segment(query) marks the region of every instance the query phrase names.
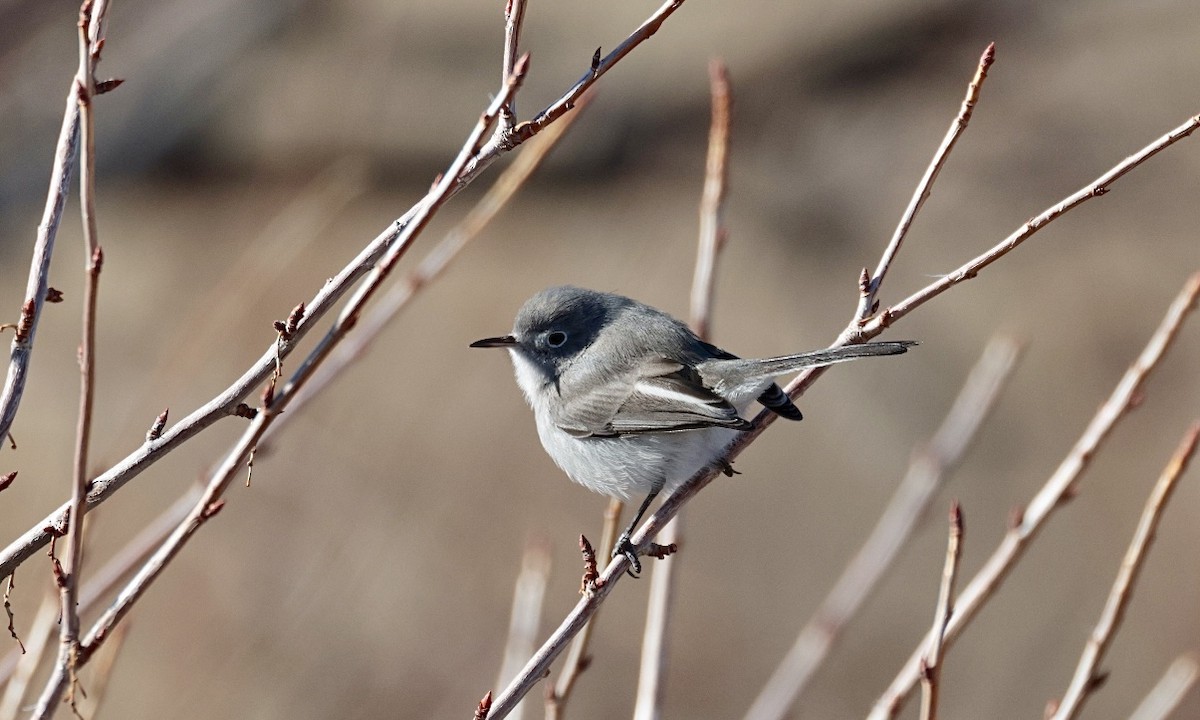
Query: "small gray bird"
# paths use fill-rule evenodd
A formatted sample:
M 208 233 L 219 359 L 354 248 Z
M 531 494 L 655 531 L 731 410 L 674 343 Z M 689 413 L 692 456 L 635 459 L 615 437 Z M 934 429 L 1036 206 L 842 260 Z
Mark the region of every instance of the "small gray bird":
M 764 359 L 741 359 L 698 338 L 686 325 L 663 312 L 624 296 L 568 286 L 550 287 L 531 297 L 518 311 L 511 334 L 478 340 L 471 347 L 508 349 L 514 363 L 516 379 L 534 413 L 539 437 L 550 458 L 574 481 L 598 493 L 628 501 L 639 495 L 646 497 L 612 552 L 627 556 L 635 574 L 642 570 L 630 536 L 656 496 L 663 491 L 672 491 L 703 467 L 716 464 L 729 471 L 723 453 L 737 433 L 754 427 L 742 415 L 754 399 L 783 418 L 799 421 L 803 416 L 773 378 L 807 367 L 828 365 L 864 357 L 903 354 L 915 342 L 907 341 L 869 343 Z

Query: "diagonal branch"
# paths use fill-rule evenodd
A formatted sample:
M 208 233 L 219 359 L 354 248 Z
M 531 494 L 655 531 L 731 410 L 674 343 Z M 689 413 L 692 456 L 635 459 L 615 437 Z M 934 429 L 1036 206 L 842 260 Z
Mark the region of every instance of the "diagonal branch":
M 1104 677 L 1099 668 L 1115 636 L 1132 596 L 1133 589 L 1146 558 L 1167 502 L 1195 454 L 1200 437 L 1200 421 L 1196 421 L 1188 431 L 1152 489 L 1103 611 L 1086 645 L 1075 673 L 1065 694 L 1051 720 L 1072 720 L 1078 717 L 1088 696 L 1103 682 Z
M 994 407 L 1016 364 L 1021 349 L 1015 340 L 997 335 L 988 342 L 943 421 L 934 434 L 925 444 L 914 449 L 908 469 L 870 534 L 816 610 L 799 633 L 793 645 L 765 685 L 745 716 L 746 720 L 781 720 L 806 688 L 847 625 L 891 566 L 948 476 L 958 465 L 979 428 Z
M 1080 478 L 1099 448 L 1117 424 L 1141 398 L 1141 391 L 1148 376 L 1159 364 L 1172 344 L 1187 316 L 1195 307 L 1200 290 L 1200 272 L 1191 277 L 1169 308 L 1166 315 L 1142 352 L 1125 373 L 1110 396 L 1100 408 L 1074 446 L 1007 533 L 1001 543 L 955 601 L 956 611 L 946 632 L 946 645 L 952 643 L 996 591 L 1049 518 L 1075 491 Z M 919 678 L 919 662 L 930 640 L 925 637 L 868 715 L 873 720 L 895 717 Z
M 238 414 L 238 406 L 275 371 L 276 362 L 287 358 L 312 327 L 366 274 L 405 231 L 432 195 L 428 195 L 374 239 L 343 269 L 327 281 L 305 306 L 305 313 L 287 338 L 272 342 L 259 359 L 225 390 L 163 432 L 161 437 L 148 441 L 115 465 L 93 479 L 88 497 L 89 508 L 98 505 L 155 462 L 221 419 Z M 586 89 L 636 47 L 650 37 L 684 0 L 674 0 L 663 5 L 570 90 L 532 121 L 518 126 L 512 133 L 492 136 L 454 177 L 448 197 L 453 197 L 502 155 L 526 141 L 575 106 Z M 0 555 L 0 577 L 6 576 L 65 528 L 68 505 L 64 504 L 11 543 Z M 63 149 L 66 139 L 60 141 L 60 156 L 69 157 L 74 151 L 74 124 L 66 122 L 73 117 L 74 99 L 73 94 L 62 137 L 70 139 L 70 151 Z M 0 410 L 4 410 L 4 403 L 9 391 L 0 396 Z M 19 364 L 22 373 L 27 369 L 27 361 Z

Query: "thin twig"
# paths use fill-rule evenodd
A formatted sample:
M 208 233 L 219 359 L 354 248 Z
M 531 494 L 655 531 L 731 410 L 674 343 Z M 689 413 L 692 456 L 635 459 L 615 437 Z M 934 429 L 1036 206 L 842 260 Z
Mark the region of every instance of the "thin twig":
M 1073 194 L 1029 220 L 1020 228 L 994 247 L 870 319 L 861 328 L 861 338 L 873 337 L 897 320 L 954 285 L 976 277 L 979 272 L 1017 247 L 1045 226 L 1088 200 L 1106 195 L 1117 180 L 1168 147 L 1189 136 L 1200 126 L 1200 115 L 1196 115 L 1127 158 Z
M 1129 720 L 1166 720 L 1173 712 L 1200 676 L 1200 664 L 1195 653 L 1186 653 L 1176 658 L 1160 679 L 1130 716 Z
M 508 682 L 516 675 L 524 661 L 534 650 L 550 568 L 550 552 L 546 541 L 538 539 L 527 543 L 522 560 L 521 569 L 514 586 L 514 594 L 509 628 L 497 683 L 498 687 Z M 519 719 L 522 714 L 523 706 L 518 706 L 511 716 Z
M 545 707 L 545 720 L 562 720 L 565 715 L 566 706 L 576 681 L 590 663 L 588 651 L 590 639 L 597 623 L 594 614 L 572 641 L 553 689 L 546 694 Z M 608 563 L 618 534 L 620 517 L 625 503 L 615 498 L 609 500 L 604 515 L 600 547 L 598 554 L 601 563 Z
M 995 405 L 1020 355 L 1020 345 L 1013 339 L 998 334 L 988 342 L 939 428 L 927 442 L 914 450 L 906 473 L 867 539 L 798 635 L 792 647 L 776 669 L 745 716 L 746 720 L 778 720 L 784 717 L 808 684 L 850 621 L 896 558 L 946 479 L 957 466 L 982 423 Z
M 493 720 L 503 717 L 524 694 L 543 677 L 553 659 L 563 650 L 571 637 L 579 631 L 611 591 L 628 565 L 628 560 L 618 557 L 606 568 L 597 593 L 580 601 L 527 664 L 520 675 L 502 693 L 493 704 Z M 958 280 L 941 279 L 908 299 L 904 314 L 966 279 L 1008 252 L 1035 231 L 1082 203 L 1085 198 L 1072 196 L 1025 224 L 1022 230 L 956 272 Z M 706 468 L 698 472 L 674 491 L 630 539 L 636 545 L 651 540 L 679 510 L 714 479 L 718 470 Z M 1111 183 L 1162 150 L 1189 135 L 1200 125 L 1200 116 L 1195 116 L 1135 155 L 1127 158 L 1086 188 L 1089 197 L 1104 194 Z M 885 311 L 860 328 L 852 321 L 834 345 L 865 341 L 880 334 L 898 318 Z M 754 428 L 739 435 L 727 448 L 723 460 L 728 463 L 733 461 L 774 422 L 774 414 L 764 409 L 754 418 Z M 791 398 L 797 398 L 823 374 L 824 368 L 813 368 L 800 373 L 785 388 Z M 905 665 L 903 695 L 911 690 L 910 672 Z M 955 637 L 957 620 L 965 615 L 956 615 L 948 630 L 948 639 Z M 911 662 L 913 675 L 919 660 L 918 652 Z M 970 275 L 966 274 L 967 267 L 975 267 Z
M 121 461 L 93 479 L 88 499 L 89 507 L 97 506 L 155 462 L 222 418 L 236 416 L 243 401 L 273 373 L 277 359 L 285 359 L 318 321 L 365 275 L 374 267 L 386 250 L 396 242 L 433 195 L 432 191 L 411 209 L 392 223 L 338 273 L 327 281 L 306 305 L 306 314 L 288 341 L 272 343 L 244 374 L 214 398 L 164 431 L 159 439 L 142 445 Z M 576 105 L 584 91 L 636 47 L 650 37 L 684 0 L 665 3 L 591 71 L 556 102 L 544 110 L 533 123 L 522 124 L 502 137 L 493 136 L 454 178 L 448 197 L 453 197 L 502 155 L 535 135 Z M 68 505 L 64 504 L 11 543 L 0 555 L 0 577 L 6 576 L 46 544 L 65 527 Z M 70 121 L 75 105 L 73 94 L 65 121 L 63 138 L 68 138 L 73 154 L 74 124 Z M 8 404 L 8 385 L 0 399 L 0 410 Z M 24 372 L 26 362 L 17 365 Z M 18 385 L 23 388 L 23 376 Z
M 80 153 L 80 200 L 85 250 L 85 286 L 82 312 L 83 316 L 79 357 L 81 379 L 74 459 L 70 519 L 66 536 L 65 566 L 58 579 L 61 601 L 60 647 L 52 675 L 35 711 L 35 717 L 50 717 L 62 695 L 51 688 L 62 688 L 64 678 L 70 681 L 66 700 L 78 716 L 75 676 L 80 624 L 77 601 L 83 558 L 84 527 L 88 487 L 87 469 L 94 397 L 95 357 L 95 329 L 99 279 L 104 255 L 99 244 L 94 195 L 94 173 L 95 163 L 93 102 L 95 93 L 95 66 L 104 38 L 89 34 L 100 27 L 92 23 L 93 10 L 100 12 L 103 8 L 94 8 L 91 0 L 84 0 L 80 9 L 78 23 L 79 66 L 76 85 L 81 140 Z
M 504 47 L 502 59 L 502 82 L 513 74 L 519 54 L 520 34 L 524 18 L 527 0 L 507 0 L 504 13 L 505 20 L 504 29 Z M 515 97 L 501 109 L 498 127 L 501 132 L 509 132 L 515 124 L 516 110 Z
M 962 512 L 958 502 L 954 500 L 950 512 L 950 525 L 945 562 L 936 607 L 934 623 L 931 630 L 932 640 L 928 653 L 922 664 L 922 703 L 920 715 L 921 720 L 936 720 L 937 713 L 941 671 L 944 655 L 944 634 L 953 611 L 952 599 L 961 555 L 961 543 L 964 529 Z
M 728 180 L 728 160 L 732 96 L 727 66 L 719 59 L 713 59 L 709 65 L 710 92 L 712 104 L 705 177 L 699 211 L 699 239 L 691 295 L 690 319 L 693 330 L 703 339 L 710 339 L 717 258 L 728 237 L 728 229 L 723 219 Z M 678 555 L 672 555 L 655 564 L 649 594 L 646 624 L 644 629 L 634 714 L 635 720 L 652 720 L 661 716 L 669 654 L 668 641 L 670 618 L 679 559 Z M 684 517 L 682 512 L 663 528 L 657 539 L 663 545 L 677 545 L 682 541 Z
M 1200 421 L 1196 421 L 1191 427 L 1159 477 L 1148 498 L 1101 615 L 1086 644 L 1075 673 L 1053 716 L 1053 720 L 1072 720 L 1078 717 L 1087 698 L 1103 681 L 1104 676 L 1099 669 L 1122 621 L 1166 505 L 1180 478 L 1186 470 L 1196 451 L 1200 436 Z
M 249 457 L 273 419 L 281 413 L 327 355 L 330 349 L 354 324 L 366 303 L 388 277 L 403 251 L 450 196 L 455 179 L 475 152 L 484 134 L 495 121 L 500 108 L 519 88 L 529 64 L 523 58 L 516 70 L 483 114 L 455 159 L 436 185 L 434 190 L 382 258 L 379 264 L 345 307 L 338 320 L 284 387 L 262 407 L 210 479 L 199 501 L 166 541 L 146 562 L 120 592 L 113 604 L 92 627 L 83 641 L 79 656 L 81 665 L 89 658 L 202 525 L 219 511 L 223 502 L 221 498 L 233 478 Z
M 952 644 L 985 603 L 992 597 L 1022 554 L 1056 509 L 1072 496 L 1082 475 L 1098 449 L 1111 433 L 1117 422 L 1138 402 L 1144 382 L 1161 361 L 1172 344 L 1189 312 L 1194 309 L 1200 290 L 1200 273 L 1195 273 L 1187 282 L 1168 310 L 1166 315 L 1142 352 L 1125 373 L 1110 396 L 1096 413 L 1079 439 L 1055 471 L 1010 528 L 998 547 L 956 600 L 956 611 L 946 632 L 946 644 Z M 873 720 L 895 717 L 919 678 L 919 662 L 930 640 L 926 636 L 875 705 L 868 717 Z
M 525 184 L 581 114 L 577 112 L 566 116 L 533 138 L 524 149 L 505 169 L 474 206 L 427 254 L 407 277 L 395 283 L 374 303 L 355 328 L 355 332 L 343 341 L 319 369 L 291 404 L 287 414 L 277 419 L 264 437 L 262 447 L 266 447 L 272 437 L 312 399 L 344 372 L 347 367 L 363 356 L 380 334 L 420 291 L 439 277 L 451 263 L 491 222 Z M 578 106 L 581 111 L 589 100 L 585 97 Z
M 856 314 L 857 322 L 863 323 L 875 312 L 878 292 L 896 254 L 899 250 L 917 214 L 930 196 L 932 186 L 958 139 L 966 129 L 979 96 L 982 85 L 995 58 L 995 44 L 990 42 L 980 59 L 974 77 L 970 83 L 958 114 L 952 123 L 915 191 L 900 221 L 873 274 L 869 278 L 865 277 Z
M 61 598 L 57 592 L 45 592 L 26 637 L 27 645 L 27 653 L 23 654 L 10 653 L 10 657 L 6 659 L 2 678 L 8 681 L 3 696 L 0 700 L 0 720 L 16 720 L 28 710 L 25 699 L 33 679 L 41 665 L 41 661 L 50 645 L 61 610 Z

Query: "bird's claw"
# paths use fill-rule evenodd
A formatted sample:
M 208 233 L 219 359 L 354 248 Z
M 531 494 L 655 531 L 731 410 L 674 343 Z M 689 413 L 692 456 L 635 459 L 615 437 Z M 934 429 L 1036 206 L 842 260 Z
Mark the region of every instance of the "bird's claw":
M 728 477 L 732 477 L 735 475 L 740 475 L 741 473 L 734 469 L 731 462 L 723 458 L 717 460 L 717 462 L 721 472 Z
M 638 554 L 638 548 L 631 543 L 629 534 L 623 534 L 617 541 L 610 556 L 615 559 L 620 556 L 624 556 L 629 562 L 631 566 L 626 571 L 632 578 L 639 578 L 642 571 L 642 566 Z

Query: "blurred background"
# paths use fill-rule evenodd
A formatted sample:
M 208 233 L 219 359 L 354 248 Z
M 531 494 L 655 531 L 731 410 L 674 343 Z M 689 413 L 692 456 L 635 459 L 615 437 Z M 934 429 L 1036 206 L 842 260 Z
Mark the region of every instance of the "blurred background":
M 597 539 L 605 500 L 569 483 L 543 454 L 505 356 L 467 350 L 470 340 L 506 332 L 520 303 L 539 288 L 565 282 L 624 293 L 686 317 L 709 116 L 707 61 L 721 55 L 729 65 L 735 96 L 727 249 L 720 263 L 713 331 L 718 344 L 748 357 L 824 347 L 852 316 L 860 268 L 874 264 L 960 102 L 983 47 L 995 40 L 998 55 L 977 111 L 883 288 L 882 303 L 894 302 L 991 246 L 1027 220 L 1198 111 L 1200 6 L 1189 0 L 803 2 L 689 0 L 655 37 L 600 81 L 594 103 L 506 212 L 384 335 L 364 359 L 296 417 L 256 466 L 251 489 L 236 481 L 222 515 L 206 526 L 138 606 L 100 715 L 135 718 L 465 717 L 497 680 L 515 576 L 527 542 L 545 542 L 553 563 L 540 639 L 578 599 L 578 533 Z M 501 0 L 269 2 L 123 0 L 113 6 L 100 75 L 127 81 L 97 102 L 99 233 L 106 257 L 100 292 L 97 416 L 91 455 L 98 473 L 133 450 L 164 406 L 178 420 L 228 385 L 273 342 L 273 327 L 417 199 L 457 150 L 500 80 Z M 793 711 L 794 718 L 860 718 L 930 626 L 945 549 L 944 509 L 957 497 L 966 511 L 964 583 L 1002 539 L 1010 509 L 1032 498 L 1149 337 L 1187 277 L 1200 267 L 1200 146 L 1190 139 L 1153 160 L 983 273 L 904 319 L 886 337 L 923 343 L 906 357 L 836 367 L 802 399 L 803 424 L 777 424 L 737 462 L 742 475 L 717 480 L 689 506 L 673 629 L 665 717 L 739 718 L 870 528 L 904 472 L 912 449 L 933 433 L 989 336 L 1005 331 L 1028 344 L 1010 388 L 911 543 Z M 1193 318 L 1134 413 L 1096 457 L 1077 498 L 1056 515 L 999 594 L 947 656 L 942 706 L 948 718 L 1039 717 L 1047 700 L 1061 696 L 1103 604 L 1150 487 L 1200 406 L 1200 319 Z M 16 321 L 75 58 L 77 2 L 7 0 L 0 16 L 0 320 Z M 0 502 L 5 545 L 68 498 L 76 403 L 82 245 L 74 200 L 60 230 L 50 283 L 67 295 L 43 315 L 29 385 L 0 472 L 21 471 Z M 1177 655 L 1200 646 L 1198 475 L 1194 468 L 1174 497 L 1087 717 L 1125 718 Z M 607 52 L 654 9 L 646 3 L 532 2 L 522 44 L 533 64 L 517 110 L 528 119 L 580 77 L 597 45 Z M 88 567 L 100 563 L 207 471 L 244 427 L 229 418 L 143 473 L 93 515 Z M 574 719 L 630 715 L 648 580 L 623 582 L 602 611 L 588 668 L 568 709 Z M 42 553 L 21 567 L 13 599 L 19 631 L 53 582 Z M 410 267 L 496 177 L 496 168 L 448 206 L 406 261 Z M 1200 717 L 1195 691 L 1176 717 Z

